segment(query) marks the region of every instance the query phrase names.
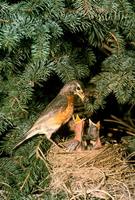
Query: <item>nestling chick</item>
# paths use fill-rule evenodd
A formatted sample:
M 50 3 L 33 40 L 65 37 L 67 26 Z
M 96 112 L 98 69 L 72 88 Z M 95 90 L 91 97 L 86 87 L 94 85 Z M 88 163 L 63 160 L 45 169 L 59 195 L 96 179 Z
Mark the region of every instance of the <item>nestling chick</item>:
M 87 135 L 90 137 L 90 142 L 93 146 L 94 149 L 97 149 L 102 147 L 102 144 L 101 143 L 99 134 L 100 130 L 100 122 L 95 123 L 97 124 L 93 123 L 89 118 L 89 126 L 87 131 Z

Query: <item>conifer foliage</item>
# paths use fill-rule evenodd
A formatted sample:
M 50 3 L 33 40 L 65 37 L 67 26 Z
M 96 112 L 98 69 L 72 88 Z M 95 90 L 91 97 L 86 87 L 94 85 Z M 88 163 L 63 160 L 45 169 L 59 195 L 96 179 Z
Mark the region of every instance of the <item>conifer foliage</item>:
M 5 199 L 5 195 L 9 199 L 38 199 L 34 196 L 38 194 L 45 199 L 50 199 L 49 194 L 44 190 L 48 183 L 47 176 L 48 172 L 43 157 L 42 152 L 46 152 L 48 147 L 47 142 L 40 137 L 35 138 L 23 145 L 12 154 L 12 149 L 17 141 L 28 129 L 41 111 L 55 95 L 57 90 L 58 80 L 63 84 L 68 81 L 74 79 L 82 79 L 87 87 L 86 80 L 95 85 L 97 97 L 93 104 L 89 103 L 88 108 L 94 110 L 100 108 L 105 104 L 106 98 L 109 94 L 113 94 L 116 98 L 119 104 L 123 104 L 127 103 L 131 104 L 135 104 L 135 19 L 135 8 L 134 1 L 122 0 L 53 0 L 1 0 L 0 5 L 0 102 L 0 180 L 0 198 Z M 56 84 L 51 85 L 55 94 L 47 93 L 44 87 L 48 87 L 49 81 L 52 77 L 56 77 Z

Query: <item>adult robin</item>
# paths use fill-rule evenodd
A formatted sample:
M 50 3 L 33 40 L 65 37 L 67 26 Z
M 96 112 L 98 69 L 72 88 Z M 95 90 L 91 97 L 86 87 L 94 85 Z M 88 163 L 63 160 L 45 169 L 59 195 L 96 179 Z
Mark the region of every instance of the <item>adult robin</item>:
M 54 143 L 51 139 L 52 134 L 57 131 L 60 127 L 69 121 L 73 114 L 74 108 L 74 96 L 77 95 L 81 98 L 82 101 L 84 101 L 85 97 L 82 87 L 82 85 L 80 81 L 74 80 L 70 82 L 64 85 L 64 86 L 60 91 L 56 97 L 50 102 L 37 120 L 27 133 L 26 133 L 22 139 L 14 148 L 15 149 L 16 148 L 26 140 L 36 135 L 41 134 L 45 135 L 47 138 L 49 140 Z

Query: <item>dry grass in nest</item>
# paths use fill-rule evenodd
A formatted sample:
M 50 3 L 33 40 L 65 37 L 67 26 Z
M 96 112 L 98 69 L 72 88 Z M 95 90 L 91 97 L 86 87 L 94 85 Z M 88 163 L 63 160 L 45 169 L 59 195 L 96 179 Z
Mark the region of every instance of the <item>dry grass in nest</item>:
M 49 167 L 51 179 L 50 188 L 52 195 L 56 196 L 58 194 L 62 192 L 66 193 L 66 200 L 92 199 L 100 199 L 127 200 L 131 200 L 135 199 L 135 171 L 131 165 L 123 158 L 123 149 L 121 145 L 108 145 L 98 150 L 93 150 L 78 152 L 66 153 L 65 151 L 53 146 L 48 152 L 47 159 L 49 163 Z

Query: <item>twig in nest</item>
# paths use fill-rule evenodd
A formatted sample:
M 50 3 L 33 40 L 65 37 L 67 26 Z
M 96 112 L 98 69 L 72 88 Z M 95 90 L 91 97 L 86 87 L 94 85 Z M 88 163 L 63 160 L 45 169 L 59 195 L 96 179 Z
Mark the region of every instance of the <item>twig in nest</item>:
M 128 188 L 126 184 L 120 181 L 117 180 L 115 181 L 121 184 L 125 187 L 127 191 L 129 196 L 129 200 L 131 200 L 131 195 Z
M 40 146 L 43 140 L 42 138 L 41 142 L 40 140 L 36 148 L 36 156 L 37 160 L 38 158 L 42 160 L 47 168 L 50 174 L 51 172 L 50 171 L 50 167 L 49 167 L 44 154 L 41 149 Z

